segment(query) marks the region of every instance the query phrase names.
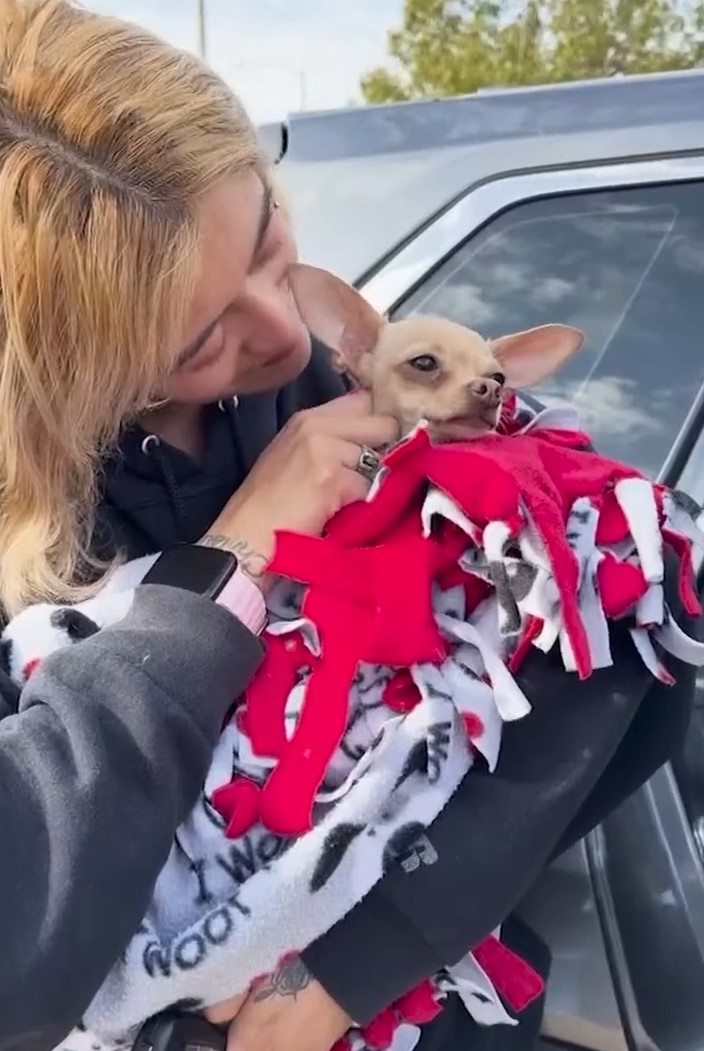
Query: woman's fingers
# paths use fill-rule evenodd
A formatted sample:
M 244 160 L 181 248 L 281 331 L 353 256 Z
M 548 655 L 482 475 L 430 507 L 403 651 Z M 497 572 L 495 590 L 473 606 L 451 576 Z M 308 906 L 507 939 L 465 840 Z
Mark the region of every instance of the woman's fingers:
M 335 417 L 345 416 L 350 417 L 370 415 L 372 411 L 372 400 L 369 391 L 357 389 L 345 395 L 334 399 L 315 409 L 315 414 L 321 417 L 328 415 Z
M 360 443 L 342 438 L 339 443 L 339 452 L 340 462 L 344 468 L 355 473 L 357 477 L 361 478 L 367 482 L 367 487 L 370 480 L 368 476 L 358 470 L 362 456 L 367 447 L 367 443 Z
M 377 415 L 358 418 L 351 417 L 338 422 L 336 429 L 337 435 L 349 442 L 355 443 L 359 446 L 368 446 L 372 448 L 381 448 L 395 443 L 400 435 L 399 425 L 394 418 L 386 416 Z
M 300 426 L 314 428 L 317 433 L 327 433 L 361 445 L 366 445 L 376 448 L 392 444 L 401 436 L 398 422 L 391 416 L 372 413 L 371 395 L 364 391 L 357 391 L 328 403 L 323 407 L 300 414 Z
M 244 993 L 206 1009 L 204 1013 L 205 1018 L 214 1025 L 223 1025 L 232 1021 L 237 1015 L 247 999 L 247 993 Z
M 211 530 L 233 538 L 241 545 L 244 539 L 253 551 L 268 559 L 273 549 L 275 532 L 285 530 L 319 536 L 332 516 L 347 504 L 366 498 L 374 474 L 373 465 L 359 463 L 365 448 L 377 449 L 393 443 L 398 436 L 398 424 L 390 417 L 370 414 L 370 397 L 362 391 L 321 408 L 297 413 L 286 425 L 258 460 L 250 474 L 219 515 Z

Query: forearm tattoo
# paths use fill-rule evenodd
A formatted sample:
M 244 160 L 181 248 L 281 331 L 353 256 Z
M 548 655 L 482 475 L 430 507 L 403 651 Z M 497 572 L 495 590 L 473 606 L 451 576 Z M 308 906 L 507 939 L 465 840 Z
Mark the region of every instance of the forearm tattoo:
M 223 535 L 207 533 L 200 541 L 200 545 L 221 549 L 234 554 L 243 571 L 258 584 L 265 574 L 267 563 L 265 556 L 258 552 L 245 541 Z
M 313 978 L 300 957 L 292 957 L 284 962 L 256 988 L 253 994 L 253 999 L 258 1002 L 266 1000 L 276 996 L 297 998 L 298 994 L 308 987 Z

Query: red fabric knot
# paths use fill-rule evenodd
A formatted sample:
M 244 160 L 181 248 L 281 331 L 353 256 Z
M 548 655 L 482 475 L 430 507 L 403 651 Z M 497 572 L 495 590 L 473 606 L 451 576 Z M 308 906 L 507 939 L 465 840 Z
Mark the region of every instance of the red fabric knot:
M 238 777 L 231 782 L 217 789 L 212 795 L 212 804 L 227 823 L 226 832 L 227 838 L 235 839 L 240 837 L 250 830 L 259 818 L 261 792 L 259 786 L 248 778 Z
M 418 1025 L 427 1024 L 440 1014 L 442 1010 L 442 1005 L 438 1000 L 436 988 L 429 979 L 420 984 L 396 1001 L 393 1006 L 400 1022 Z
M 27 681 L 36 670 L 41 662 L 40 658 L 30 658 L 23 666 L 21 674 L 23 681 Z
M 413 710 L 421 700 L 421 696 L 417 686 L 413 680 L 409 670 L 401 669 L 386 683 L 382 696 L 383 703 L 393 711 L 404 714 Z
M 391 1046 L 398 1023 L 393 1008 L 389 1007 L 380 1013 L 374 1020 L 361 1030 L 362 1036 L 368 1047 L 374 1051 L 384 1051 Z
M 431 588 L 437 557 L 436 545 L 431 539 L 423 538 L 418 528 L 417 535 L 390 537 L 384 544 L 371 547 L 344 547 L 331 537 L 316 538 L 287 533 L 278 533 L 276 551 L 271 563 L 272 572 L 297 580 L 308 586 L 302 611 L 317 625 L 323 649 L 330 634 L 349 634 L 360 621 L 364 627 L 356 645 L 358 660 L 400 666 L 444 659 L 445 648 L 434 621 Z M 347 616 L 340 627 L 334 619 L 341 608 Z
M 247 729 L 255 756 L 278 757 L 284 752 L 288 744 L 286 733 L 285 712 L 288 697 L 302 669 L 315 666 L 317 658 L 307 647 L 300 632 L 280 636 L 267 633 L 264 639 L 266 646 L 265 658 L 245 695 Z
M 529 617 L 524 630 L 515 649 L 508 662 L 509 668 L 513 674 L 518 672 L 531 649 L 534 641 L 540 634 L 544 626 L 544 622 L 541 618 L 535 617 Z
M 613 485 L 602 496 L 596 534 L 596 544 L 600 547 L 612 547 L 626 540 L 630 534 L 628 523 L 623 511 L 616 497 Z
M 485 972 L 499 994 L 511 1010 L 518 1013 L 524 1010 L 544 992 L 545 984 L 543 980 L 528 963 L 493 936 L 489 936 L 473 950 L 472 954 Z
M 359 661 L 403 667 L 422 662 L 441 663 L 449 649 L 435 625 L 432 607 L 432 579 L 437 557 L 434 541 L 421 536 L 419 529 L 406 529 L 383 545 L 366 548 L 344 547 L 331 537 L 317 538 L 279 533 L 271 571 L 307 584 L 302 613 L 317 627 L 323 652 L 307 683 L 302 711 L 290 741 L 277 754 L 278 762 L 262 789 L 260 817 L 268 828 L 279 835 L 298 835 L 311 828 L 313 801 L 347 726 L 350 687 Z M 285 706 L 285 696 L 255 701 L 270 712 Z M 249 690 L 250 725 L 254 734 L 254 702 Z M 282 679 L 273 684 L 265 682 L 262 691 L 281 689 Z M 255 679 L 255 694 L 260 687 Z
M 470 712 L 462 715 L 465 731 L 470 741 L 475 741 L 480 739 L 483 735 L 485 731 L 485 727 L 481 718 L 478 714 Z
M 425 980 L 396 1001 L 389 1008 L 385 1009 L 362 1030 L 362 1036 L 370 1049 L 385 1049 L 392 1045 L 396 1030 L 401 1024 L 422 1025 L 429 1023 L 442 1011 L 442 1005 L 439 1001 L 436 988 L 431 980 Z
M 599 593 L 604 611 L 608 618 L 617 619 L 632 609 L 648 590 L 648 584 L 640 568 L 636 565 L 619 560 L 613 553 L 607 551 L 597 567 L 597 580 Z

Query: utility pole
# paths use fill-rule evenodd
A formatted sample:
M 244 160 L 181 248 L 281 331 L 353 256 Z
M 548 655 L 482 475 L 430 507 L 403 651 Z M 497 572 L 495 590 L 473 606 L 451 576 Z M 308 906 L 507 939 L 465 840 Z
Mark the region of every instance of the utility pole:
M 199 56 L 204 60 L 206 57 L 206 27 L 205 4 L 205 0 L 196 0 L 196 18 L 197 40 L 197 48 Z

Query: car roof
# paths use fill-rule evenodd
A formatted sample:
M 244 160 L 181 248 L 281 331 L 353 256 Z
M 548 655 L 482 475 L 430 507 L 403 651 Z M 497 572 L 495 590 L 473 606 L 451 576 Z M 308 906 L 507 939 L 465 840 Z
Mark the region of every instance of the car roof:
M 701 126 L 704 97 L 704 69 L 692 71 L 610 78 L 512 89 L 482 89 L 470 95 L 411 102 L 292 114 L 288 120 L 287 157 L 297 160 L 319 160 L 457 146 L 462 143 L 478 145 L 531 138 L 539 141 L 551 136 L 594 131 L 617 132 L 645 125 L 661 127 L 665 133 L 669 125 L 695 120 Z
M 361 279 L 414 232 L 471 187 L 498 176 L 548 168 L 702 150 L 704 143 L 704 69 L 504 90 L 482 90 L 470 96 L 292 115 L 283 125 L 265 125 L 260 131 L 271 153 L 283 153 L 281 172 L 284 188 L 288 190 L 303 256 L 352 280 Z

